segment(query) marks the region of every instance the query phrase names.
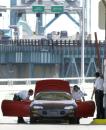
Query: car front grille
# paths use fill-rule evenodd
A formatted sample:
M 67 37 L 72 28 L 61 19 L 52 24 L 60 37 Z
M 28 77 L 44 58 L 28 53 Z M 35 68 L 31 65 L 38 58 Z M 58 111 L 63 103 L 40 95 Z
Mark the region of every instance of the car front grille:
M 33 116 L 38 116 L 46 118 L 47 116 L 47 118 L 50 117 L 68 117 L 66 116 L 71 117 L 75 116 L 74 115 L 74 110 L 68 110 L 60 109 L 62 110 L 58 109 L 59 110 L 55 109 L 53 110 L 49 109 L 51 110 L 47 109 L 48 110 L 42 109 L 44 110 L 33 110 L 32 113 Z
M 44 104 L 43 103 L 43 108 L 46 109 L 51 109 L 49 110 L 54 109 L 64 109 L 65 105 L 66 104 L 54 104 L 56 103 L 52 104 L 46 104 L 48 103 Z

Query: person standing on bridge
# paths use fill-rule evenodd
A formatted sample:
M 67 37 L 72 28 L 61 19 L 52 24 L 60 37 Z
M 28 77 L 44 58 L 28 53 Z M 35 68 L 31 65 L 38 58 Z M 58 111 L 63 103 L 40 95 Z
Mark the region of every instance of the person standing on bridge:
M 29 91 L 24 90 L 14 94 L 13 100 L 16 101 L 29 100 L 30 100 L 30 96 L 34 95 L 33 94 L 33 90 L 31 89 L 27 90 Z M 18 117 L 18 119 L 17 123 L 26 123 L 23 118 L 24 117 Z
M 104 114 L 103 101 L 103 82 L 104 82 L 103 78 L 98 71 L 97 73 L 96 71 L 95 75 L 96 79 L 94 83 L 94 88 L 92 94 L 91 99 L 93 99 L 93 95 L 95 94 L 95 99 L 97 110 L 97 114 L 96 118 L 99 119 L 100 119 L 104 118 Z

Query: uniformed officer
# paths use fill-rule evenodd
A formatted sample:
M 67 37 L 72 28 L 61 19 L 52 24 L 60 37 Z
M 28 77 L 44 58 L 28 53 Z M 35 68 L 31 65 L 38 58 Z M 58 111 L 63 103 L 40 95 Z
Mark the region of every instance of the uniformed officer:
M 97 114 L 96 118 L 101 119 L 99 118 L 104 118 L 104 114 L 103 101 L 103 81 L 104 83 L 103 76 L 102 78 L 99 72 L 96 72 L 95 75 L 96 79 L 94 83 L 94 88 L 92 94 L 91 99 L 93 99 L 93 95 L 95 94 L 95 99 L 97 110 Z
M 30 96 L 34 95 L 33 94 L 33 90 L 31 89 L 27 90 L 29 91 L 24 90 L 14 94 L 13 100 L 16 101 L 26 100 L 30 100 Z M 16 122 L 21 123 L 26 123 L 23 118 L 24 117 L 18 117 L 18 121 Z

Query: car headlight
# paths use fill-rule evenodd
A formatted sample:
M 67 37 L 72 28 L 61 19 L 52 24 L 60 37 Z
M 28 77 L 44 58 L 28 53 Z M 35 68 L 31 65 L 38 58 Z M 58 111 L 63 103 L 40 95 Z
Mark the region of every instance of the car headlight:
M 68 110 L 73 109 L 74 109 L 74 106 L 65 106 L 64 109 Z
M 43 109 L 43 106 L 35 106 L 34 104 L 33 109 Z

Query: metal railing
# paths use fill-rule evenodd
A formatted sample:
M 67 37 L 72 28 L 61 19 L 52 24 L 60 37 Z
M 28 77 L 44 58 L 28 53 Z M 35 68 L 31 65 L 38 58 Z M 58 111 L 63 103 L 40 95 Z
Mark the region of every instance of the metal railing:
M 81 83 L 82 82 L 82 78 L 80 77 L 76 77 L 68 78 L 70 77 L 67 77 L 63 78 L 21 78 L 23 79 L 19 78 L 15 78 L 11 79 L 12 78 L 8 79 L 10 78 L 6 79 L 0 79 L 0 85 L 21 85 L 19 84 L 24 85 L 29 85 L 34 84 L 37 82 L 35 81 L 50 79 L 56 79 L 69 81 L 71 84 L 71 81 L 76 81 L 77 79 L 77 83 Z M 90 82 L 90 83 L 94 81 L 94 77 L 85 77 L 85 82 Z

